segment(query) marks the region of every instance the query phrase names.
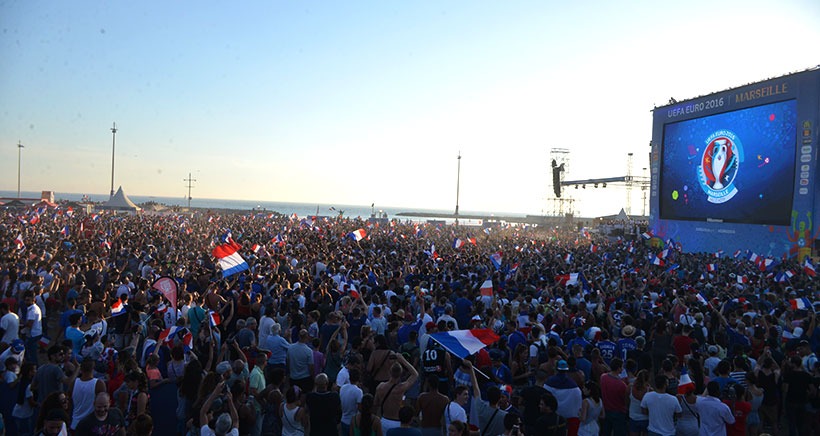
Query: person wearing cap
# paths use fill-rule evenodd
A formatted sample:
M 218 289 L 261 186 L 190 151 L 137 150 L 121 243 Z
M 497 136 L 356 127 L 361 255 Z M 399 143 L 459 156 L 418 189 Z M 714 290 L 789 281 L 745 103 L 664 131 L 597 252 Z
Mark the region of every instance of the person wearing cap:
M 616 344 L 615 356 L 626 362 L 629 351 L 637 350 L 637 344 L 634 338 L 637 329 L 631 325 L 626 325 L 622 327 L 620 337 L 617 341 Z
M 709 345 L 707 348 L 707 352 L 709 357 L 705 359 L 703 364 L 704 370 L 706 370 L 708 375 L 711 379 L 715 379 L 715 370 L 720 362 L 722 360 L 718 356 L 719 348 L 715 345 Z
M 512 374 L 510 369 L 503 361 L 502 363 L 503 353 L 499 350 L 493 349 L 489 352 L 492 365 L 491 375 L 494 382 L 500 385 L 512 385 Z
M 818 359 L 814 352 L 812 352 L 809 342 L 805 340 L 801 340 L 798 344 L 797 350 L 798 354 L 801 358 L 802 365 L 805 371 L 809 373 L 813 373 L 818 362 Z
M 544 387 L 558 400 L 558 408 L 555 412 L 567 420 L 567 435 L 576 435 L 580 424 L 580 414 L 582 403 L 582 393 L 580 388 L 574 380 L 568 374 L 570 370 L 568 363 L 564 360 L 559 360 L 556 366 L 557 374 L 548 379 Z

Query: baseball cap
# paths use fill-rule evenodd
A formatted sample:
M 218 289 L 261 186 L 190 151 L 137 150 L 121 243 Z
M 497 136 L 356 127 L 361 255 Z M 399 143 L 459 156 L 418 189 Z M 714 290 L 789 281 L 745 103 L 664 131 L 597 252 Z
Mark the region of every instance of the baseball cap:
M 24 351 L 25 349 L 25 345 L 23 341 L 19 339 L 16 339 L 11 342 L 11 347 L 13 352 L 16 353 L 20 353 Z
M 564 360 L 559 360 L 557 364 L 556 369 L 559 371 L 569 371 L 569 367 L 567 362 Z

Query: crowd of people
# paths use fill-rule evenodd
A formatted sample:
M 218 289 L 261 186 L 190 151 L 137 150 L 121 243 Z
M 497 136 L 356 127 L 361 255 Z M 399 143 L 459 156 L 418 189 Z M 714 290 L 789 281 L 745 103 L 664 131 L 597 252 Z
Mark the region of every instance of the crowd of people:
M 813 303 L 818 300 L 812 272 L 796 258 L 761 263 L 753 253 L 690 253 L 674 241 L 606 239 L 574 227 L 501 226 L 489 229 L 393 222 L 378 224 L 359 219 L 204 213 L 153 215 L 85 214 L 64 208 L 0 212 L 0 359 L 6 406 L 2 411 L 3 431 L 21 435 L 369 435 L 708 435 L 813 434 L 820 421 L 820 370 L 816 362 L 820 339 Z M 499 340 L 463 359 L 435 338 L 466 329 L 492 330 Z M 244 262 L 225 272 L 215 247 L 234 246 Z M 154 422 L 158 407 L 175 407 L 175 422 Z M 171 278 L 174 292 L 155 283 Z

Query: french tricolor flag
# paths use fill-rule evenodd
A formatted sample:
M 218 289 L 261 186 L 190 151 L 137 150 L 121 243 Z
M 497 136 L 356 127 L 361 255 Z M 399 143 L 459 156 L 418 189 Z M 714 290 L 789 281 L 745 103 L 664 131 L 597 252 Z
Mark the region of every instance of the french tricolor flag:
M 40 222 L 40 215 L 38 214 L 34 214 L 29 221 L 30 226 L 31 225 L 35 225 Z
M 712 272 L 713 272 L 717 270 L 717 265 L 715 264 L 707 264 L 707 271 Z
M 210 311 L 209 314 L 209 320 L 211 327 L 215 327 L 221 324 L 221 316 L 218 312 Z
M 668 256 L 669 250 L 667 249 L 665 249 L 658 253 L 657 257 L 664 259 Z
M 573 259 L 573 255 L 570 253 L 568 253 L 564 258 L 564 260 L 566 264 L 570 264 L 571 263 Z
M 723 250 L 719 250 L 713 255 L 717 258 L 719 258 L 723 255 L 724 251 Z
M 463 359 L 498 341 L 500 338 L 490 329 L 472 329 L 470 330 L 458 330 L 446 332 L 435 333 L 431 335 L 431 338 L 440 344 L 447 350 L 458 357 Z
M 223 271 L 223 278 L 249 269 L 248 265 L 238 252 L 241 246 L 231 239 L 229 239 L 228 243 L 219 245 L 214 248 L 211 254 L 218 259 L 218 262 Z
M 653 236 L 652 232 L 651 231 L 647 231 L 647 232 L 642 233 L 642 235 L 641 235 L 643 239 L 650 240 Z
M 252 247 L 252 251 L 255 253 L 257 253 L 264 248 L 264 246 L 259 244 L 254 244 Z
M 593 253 L 597 253 L 598 249 L 598 246 L 591 244 L 590 247 L 590 252 Z
M 125 313 L 125 307 L 120 298 L 114 303 L 112 304 L 111 309 L 111 315 L 113 316 L 117 316 L 121 315 Z
M 652 263 L 655 265 L 660 266 L 664 266 L 664 261 L 659 255 L 654 258 Z
M 695 294 L 697 301 L 704 305 L 708 305 L 709 304 L 708 301 L 702 293 L 699 292 Z
M 503 259 L 503 256 L 501 252 L 497 252 L 490 255 L 490 259 L 496 270 L 499 270 L 501 267 Z
M 70 236 L 70 229 L 68 225 L 66 225 L 61 229 L 60 234 L 65 237 L 67 237 L 66 238 Z
M 480 289 L 480 294 L 483 296 L 488 296 L 492 297 L 493 295 L 493 286 L 492 281 L 488 279 L 489 280 L 485 280 Z
M 454 249 L 458 249 L 462 248 L 465 244 L 466 243 L 462 240 L 456 237 L 453 243 L 453 247 Z
M 799 299 L 794 299 L 790 300 L 790 304 L 793 310 L 800 310 L 807 309 L 813 307 L 809 299 L 807 298 L 797 298 Z
M 22 234 L 20 233 L 14 241 L 17 247 L 17 249 L 21 249 L 25 247 L 25 244 L 23 240 Z
M 678 395 L 684 395 L 695 390 L 695 384 L 689 375 L 686 367 L 684 366 L 681 371 L 678 387 Z
M 808 256 L 805 259 L 803 266 L 804 268 L 804 272 L 811 277 L 815 277 L 816 275 L 816 271 L 815 267 Z
M 741 250 L 737 250 L 733 253 L 733 257 L 735 258 L 738 258 L 741 254 Z
M 749 282 L 749 280 L 747 276 L 743 275 L 737 275 L 737 283 L 741 284 L 745 284 Z
M 356 241 L 360 241 L 366 237 L 366 233 L 364 229 L 358 229 L 358 230 L 351 232 L 348 236 L 352 239 Z

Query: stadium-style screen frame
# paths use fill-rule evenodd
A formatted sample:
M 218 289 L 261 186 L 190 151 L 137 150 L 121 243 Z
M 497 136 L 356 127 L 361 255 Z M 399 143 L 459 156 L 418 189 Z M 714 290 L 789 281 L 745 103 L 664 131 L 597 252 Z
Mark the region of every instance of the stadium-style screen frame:
M 653 109 L 653 124 L 649 158 L 650 177 L 649 200 L 649 228 L 655 236 L 664 240 L 672 238 L 687 252 L 721 252 L 730 253 L 748 250 L 764 256 L 778 257 L 802 257 L 814 253 L 820 240 L 820 183 L 816 176 L 820 135 L 820 67 L 738 87 L 679 102 L 672 99 L 670 103 Z M 661 188 L 668 190 L 671 177 L 679 177 L 667 171 L 662 175 L 665 160 L 669 160 L 670 144 L 668 130 L 674 129 L 676 124 L 694 120 L 719 120 L 724 117 L 743 119 L 735 114 L 743 114 L 753 108 L 790 101 L 795 109 L 794 157 L 790 152 L 787 161 L 793 161 L 792 170 L 786 173 L 794 175 L 790 187 L 787 174 L 777 184 L 762 177 L 754 176 L 754 182 L 776 186 L 779 201 L 775 211 L 766 212 L 765 216 L 733 215 L 723 216 L 714 214 L 718 209 L 713 208 L 693 214 L 670 212 L 667 203 L 661 216 L 661 195 L 671 201 L 671 192 L 663 192 Z M 765 156 L 761 152 L 761 158 L 745 153 L 746 168 L 753 161 L 757 163 L 752 171 L 742 168 L 745 174 L 735 175 L 740 184 L 737 195 L 742 201 L 742 195 L 749 192 L 748 175 L 757 170 L 757 165 L 784 164 L 782 157 L 765 164 Z M 701 167 L 700 174 L 694 172 L 695 162 L 687 178 L 690 191 L 695 189 L 704 194 L 714 182 Z M 690 139 L 683 144 L 684 161 L 689 157 L 688 144 L 694 144 L 698 148 L 691 158 L 702 166 L 710 132 L 697 140 Z M 731 132 L 737 134 L 744 149 L 760 148 L 748 141 L 746 132 Z M 715 189 L 720 195 L 714 195 L 709 205 L 716 205 L 731 192 Z M 764 198 L 774 199 L 773 194 L 764 194 Z M 678 192 L 678 202 L 684 193 Z M 728 145 L 728 141 L 718 143 Z
M 795 167 L 797 156 L 797 101 L 792 99 L 764 103 L 663 124 L 659 179 L 659 214 L 661 219 L 724 223 L 762 224 L 783 226 L 789 224 L 793 203 Z M 711 163 L 717 164 L 721 161 L 712 156 L 730 156 L 722 159 L 725 169 L 718 185 Z

